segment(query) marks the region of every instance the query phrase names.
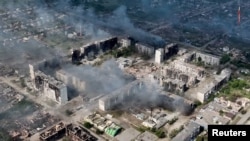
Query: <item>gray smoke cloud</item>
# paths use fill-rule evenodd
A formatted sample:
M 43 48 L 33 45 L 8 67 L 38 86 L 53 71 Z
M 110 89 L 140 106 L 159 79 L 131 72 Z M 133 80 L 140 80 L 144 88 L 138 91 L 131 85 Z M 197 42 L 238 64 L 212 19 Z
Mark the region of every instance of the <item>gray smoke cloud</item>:
M 24 43 L 19 43 L 13 46 L 4 46 L 0 47 L 0 61 L 2 64 L 10 66 L 26 74 L 28 69 L 28 64 L 32 64 L 40 61 L 46 58 L 47 59 L 58 56 L 59 57 L 63 55 L 63 53 L 58 49 L 57 51 L 55 48 L 55 50 L 45 46 L 41 45 L 39 45 L 40 43 L 34 40 L 30 40 Z
M 86 10 L 79 6 L 75 10 L 68 6 L 69 1 L 59 1 L 57 6 L 49 9 L 43 7 L 45 3 L 43 2 L 39 2 L 34 5 L 41 6 L 34 10 L 36 16 L 34 28 L 43 28 L 52 27 L 57 25 L 55 17 L 53 15 L 57 12 L 66 10 L 65 13 L 69 15 L 62 21 L 80 31 L 79 27 L 82 27 L 85 34 L 91 36 L 91 40 L 94 40 L 109 36 L 109 33 L 105 32 L 104 30 L 98 29 L 98 27 L 107 28 L 116 33 L 129 35 L 143 42 L 148 42 L 152 44 L 163 44 L 164 42 L 162 38 L 151 34 L 135 26 L 127 14 L 128 10 L 126 6 L 120 6 L 110 14 L 106 16 L 97 15 L 91 8 Z M 124 75 L 113 60 L 106 62 L 99 68 L 88 66 L 82 66 L 62 65 L 63 69 L 78 77 L 86 82 L 86 93 L 92 95 L 110 94 L 113 91 L 120 88 L 130 82 L 131 82 L 131 79 Z M 2 47 L 0 52 L 1 54 L 0 58 L 1 62 L 5 62 L 7 64 L 17 64 L 21 65 L 30 63 L 33 61 L 40 60 L 54 56 L 62 52 L 55 51 L 44 46 L 40 46 L 41 43 L 34 40 L 27 41 L 29 42 L 15 44 L 11 46 Z M 135 99 L 142 101 L 142 105 L 147 105 L 147 101 L 158 104 L 163 103 L 158 98 L 157 93 L 158 89 L 154 84 L 146 85 L 144 90 L 138 90 L 138 98 Z M 15 3 L 13 6 L 10 2 L 7 7 L 8 10 L 15 10 L 19 6 L 27 8 L 27 3 Z M 153 10 L 160 12 L 152 8 L 146 8 L 149 6 L 149 2 L 142 1 L 142 7 L 147 7 L 143 9 L 148 13 Z M 30 16 L 24 14 L 20 14 L 17 19 L 25 22 L 30 20 Z M 8 36 L 13 37 L 14 33 L 10 33 L 6 34 L 1 34 L 1 36 Z
M 104 21 L 107 25 L 109 27 L 114 28 L 112 29 L 117 29 L 124 33 L 129 35 L 140 41 L 155 45 L 160 45 L 161 47 L 164 43 L 164 40 L 160 37 L 149 33 L 141 29 L 136 27 L 131 21 L 126 12 L 127 10 L 128 9 L 124 6 L 122 6 L 120 7 L 114 11 L 112 16 Z
M 83 24 L 82 27 L 86 27 L 86 23 L 90 23 L 95 28 L 96 28 L 100 27 L 108 30 L 114 34 L 119 35 L 125 34 L 126 35 L 133 37 L 138 40 L 144 42 L 154 45 L 159 46 L 163 45 L 165 42 L 161 37 L 154 35 L 143 30 L 135 26 L 133 22 L 132 22 L 127 14 L 127 7 L 124 5 L 122 5 L 117 8 L 111 13 L 103 15 L 99 14 L 98 15 L 92 7 L 85 7 L 84 4 L 73 7 L 73 8 L 69 6 L 70 4 L 66 2 L 60 1 L 59 1 L 55 9 L 57 11 L 61 11 L 63 6 L 67 14 L 70 15 L 69 17 L 64 20 L 67 21 L 75 23 L 79 23 L 78 24 L 77 28 L 79 29 L 79 24 Z M 94 34 L 91 31 L 93 30 L 86 30 L 86 32 L 93 36 L 97 35 L 97 39 L 99 35 L 105 35 L 108 33 L 102 34 L 106 31 L 102 30 Z
M 124 74 L 122 70 L 118 67 L 117 63 L 113 60 L 109 60 L 105 62 L 99 67 L 95 67 L 86 65 L 84 66 L 74 66 L 70 64 L 66 65 L 63 66 L 62 69 L 67 72 L 78 78 L 86 83 L 86 86 L 85 93 L 91 97 L 103 94 L 109 94 L 113 91 L 119 88 L 120 88 L 133 80 L 133 77 Z

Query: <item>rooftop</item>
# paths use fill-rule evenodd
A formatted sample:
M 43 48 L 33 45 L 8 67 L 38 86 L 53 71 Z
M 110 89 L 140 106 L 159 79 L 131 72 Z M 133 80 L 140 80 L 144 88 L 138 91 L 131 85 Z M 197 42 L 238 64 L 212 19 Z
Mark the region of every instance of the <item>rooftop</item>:
M 219 114 L 219 112 L 217 112 L 208 108 L 204 109 L 201 109 L 199 113 L 198 114 L 197 118 L 196 118 L 195 122 L 201 125 L 206 128 L 207 128 L 207 125 L 212 124 L 226 125 L 230 120 L 229 119 L 224 117 Z
M 113 137 L 117 135 L 120 131 L 122 128 L 117 125 L 114 123 L 112 123 L 109 127 L 105 128 L 105 133 Z
M 140 132 L 133 128 L 129 128 L 127 129 L 121 133 L 122 134 L 117 135 L 116 139 L 119 141 L 130 141 L 134 139 L 139 135 L 142 134 Z
M 81 47 L 81 48 L 85 48 L 91 45 L 92 45 L 102 42 L 115 38 L 117 37 L 108 37 L 110 38 L 106 38 L 101 40 L 91 42 Z
M 178 134 L 171 140 L 174 141 L 184 141 L 189 138 L 192 138 L 194 133 L 197 132 L 198 129 L 199 131 L 200 125 L 192 121 L 190 122 L 189 122 L 187 126 Z
M 98 100 L 101 101 L 106 101 L 112 98 L 114 98 L 114 96 L 120 95 L 123 93 L 120 93 L 130 89 L 132 87 L 140 83 L 140 81 L 139 80 L 135 80 L 135 81 L 129 83 L 123 87 L 112 92 L 112 93 L 105 96 Z

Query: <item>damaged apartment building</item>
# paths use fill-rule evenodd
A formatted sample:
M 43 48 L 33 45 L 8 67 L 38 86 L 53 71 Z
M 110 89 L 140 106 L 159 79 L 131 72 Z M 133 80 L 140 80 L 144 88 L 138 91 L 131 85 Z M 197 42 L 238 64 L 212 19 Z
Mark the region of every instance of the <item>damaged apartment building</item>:
M 174 43 L 172 43 L 167 45 L 163 48 L 160 48 L 156 50 L 155 51 L 155 63 L 160 64 L 165 60 L 169 59 L 171 56 L 172 58 L 172 56 L 177 54 L 179 50 L 178 45 Z
M 188 88 L 193 86 L 199 82 L 199 81 L 205 77 L 205 71 L 203 68 L 190 64 L 188 64 L 179 60 L 176 60 L 173 62 L 168 66 L 166 66 L 162 67 L 161 74 L 160 84 L 164 87 L 166 91 L 173 92 L 177 92 L 182 93 L 186 91 L 187 89 Z
M 216 66 L 220 64 L 219 63 L 220 58 L 209 54 L 206 54 L 194 51 L 193 52 L 189 52 L 180 50 L 180 51 L 176 53 L 179 55 L 175 60 L 170 62 L 168 66 L 162 66 L 161 72 L 161 76 L 159 79 L 161 86 L 163 86 L 166 91 L 170 92 L 174 92 L 178 94 L 184 94 L 184 92 L 188 89 L 193 87 L 201 81 L 205 79 L 207 74 L 204 68 L 196 65 L 191 62 L 199 60 L 202 61 L 206 65 L 212 65 Z M 164 57 L 160 56 L 162 51 L 160 53 L 159 48 L 156 52 L 155 61 L 156 63 L 160 64 Z
M 35 90 L 40 92 L 46 97 L 60 104 L 65 104 L 68 100 L 68 96 L 67 87 L 63 82 L 56 79 L 55 78 L 48 75 L 38 69 L 37 65 L 35 65 L 29 64 L 29 68 L 31 81 L 33 86 L 32 86 Z
M 138 53 L 147 55 L 151 57 L 155 56 L 155 62 L 159 64 L 164 60 L 166 60 L 170 58 L 172 56 L 177 54 L 179 49 L 178 50 L 178 45 L 174 43 L 172 43 L 168 44 L 163 47 L 158 47 L 147 45 L 141 43 L 137 43 L 136 42 L 135 47 Z
M 103 111 L 107 111 L 119 108 L 116 106 L 119 105 L 124 104 L 124 106 L 133 105 L 134 101 L 138 108 L 140 106 L 144 107 L 151 106 L 156 107 L 160 107 L 173 111 L 178 107 L 178 109 L 182 109 L 181 113 L 186 114 L 192 111 L 193 107 L 193 104 L 179 96 L 175 95 L 171 95 L 164 92 L 158 92 L 154 91 L 153 93 L 149 90 L 145 90 L 147 86 L 146 82 L 138 80 L 136 80 L 132 82 L 108 95 L 106 95 L 103 97 L 99 99 L 99 109 Z M 179 100 L 178 105 L 175 105 L 177 100 L 178 102 Z M 139 100 L 141 100 L 146 97 L 148 97 L 142 101 Z
M 60 122 L 55 125 L 54 125 L 41 133 L 40 133 L 39 137 L 40 141 L 53 141 L 58 140 L 64 137 L 65 136 L 70 137 L 71 141 L 97 141 L 97 138 L 92 135 L 86 130 L 82 128 L 79 126 L 72 124 L 67 124 L 63 122 Z
M 95 58 L 98 54 L 101 54 L 106 52 L 115 48 L 115 47 L 118 43 L 118 37 L 113 37 L 99 41 L 93 42 L 95 43 L 90 43 L 81 47 L 78 49 L 74 49 L 72 52 L 72 63 L 76 64 L 80 62 L 83 59 L 91 60 Z
M 185 54 L 184 55 L 182 59 L 184 62 L 189 63 L 192 61 L 200 61 L 204 63 L 206 65 L 218 66 L 220 63 L 220 57 L 214 55 L 203 53 L 196 51 L 191 51 L 193 52 L 189 52 Z

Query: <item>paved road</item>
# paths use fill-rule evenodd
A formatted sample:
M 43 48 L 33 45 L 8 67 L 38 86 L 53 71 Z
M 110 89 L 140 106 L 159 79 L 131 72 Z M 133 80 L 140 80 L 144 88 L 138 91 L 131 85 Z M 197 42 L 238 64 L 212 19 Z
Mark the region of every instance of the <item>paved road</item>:
M 10 78 L 0 77 L 0 82 L 5 83 L 12 87 L 13 88 L 18 92 L 26 96 L 27 96 L 28 99 L 34 102 L 43 106 L 45 111 L 49 113 L 54 116 L 58 117 L 64 121 L 64 122 L 78 124 L 78 122 L 83 116 L 83 115 L 85 116 L 91 113 L 91 110 L 89 110 L 97 107 L 97 105 L 96 100 L 87 104 L 86 107 L 76 112 L 74 116 L 69 116 L 71 117 L 66 116 L 62 111 L 65 111 L 64 106 L 54 107 L 52 107 L 44 103 L 43 97 L 41 96 L 35 96 L 29 93 L 12 82 L 10 81 L 13 80 L 14 80 L 14 78 Z M 39 133 L 32 135 L 31 139 L 35 141 L 36 140 L 39 138 Z M 98 136 L 94 133 L 92 131 L 92 134 L 96 136 L 100 141 L 104 141 L 104 139 Z

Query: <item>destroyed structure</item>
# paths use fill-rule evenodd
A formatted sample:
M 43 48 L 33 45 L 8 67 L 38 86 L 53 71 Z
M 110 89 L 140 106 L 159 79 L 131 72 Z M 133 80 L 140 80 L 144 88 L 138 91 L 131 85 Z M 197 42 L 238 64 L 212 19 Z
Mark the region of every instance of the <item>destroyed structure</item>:
M 67 87 L 63 82 L 59 81 L 54 78 L 50 76 L 45 74 L 39 70 L 35 70 L 33 65 L 29 64 L 30 74 L 30 76 L 34 89 L 38 91 L 42 92 L 43 95 L 51 99 L 60 104 L 65 104 L 68 100 Z
M 61 122 L 57 123 L 56 125 L 54 125 L 48 129 L 41 133 L 40 134 L 40 140 L 43 141 L 53 141 L 58 139 L 62 137 L 66 132 L 66 127 L 65 123 Z
M 197 95 L 194 96 L 198 99 L 196 100 L 198 100 L 203 103 L 204 102 L 208 100 L 208 98 L 220 88 L 221 88 L 222 85 L 229 81 L 229 80 L 231 76 L 232 71 L 229 69 L 223 69 L 220 74 L 215 74 L 213 77 L 215 78 L 204 80 L 206 81 L 201 82 L 200 86 L 196 89 L 198 89 L 197 91 Z
M 166 60 L 172 56 L 178 53 L 178 45 L 173 43 L 169 44 L 168 44 L 164 47 L 157 47 L 148 45 L 141 43 L 136 43 L 135 45 L 136 51 L 140 54 L 142 54 L 147 55 L 151 57 L 155 56 L 155 62 L 160 64 L 163 60 Z
M 112 93 L 105 96 L 100 99 L 99 100 L 99 109 L 103 110 L 104 111 L 110 110 L 112 109 L 118 104 L 124 101 L 125 101 L 125 99 L 130 97 L 135 93 L 131 92 L 134 90 L 132 89 L 137 89 L 137 86 L 142 85 L 142 81 L 141 83 L 139 80 L 135 80 L 137 81 L 134 81 L 128 84 L 120 89 L 117 90 L 113 92 Z
M 128 106 L 129 104 L 127 103 L 131 102 L 132 106 L 133 101 L 137 101 L 136 103 L 138 107 L 142 106 L 144 107 L 143 103 L 147 103 L 148 108 L 150 104 L 154 104 L 151 106 L 157 107 L 161 107 L 172 111 L 177 110 L 178 110 L 183 114 L 187 114 L 191 112 L 192 112 L 193 108 L 194 108 L 192 103 L 188 101 L 183 99 L 183 98 L 176 95 L 167 94 L 164 92 L 159 92 L 159 93 L 155 91 L 153 92 L 148 95 L 142 91 L 145 91 L 144 86 L 147 85 L 145 82 L 137 80 L 134 81 L 119 89 L 115 91 L 110 94 L 103 97 L 99 99 L 99 109 L 103 111 L 107 111 L 112 110 L 119 104 L 124 104 Z M 140 100 L 140 97 L 154 97 L 153 99 L 148 98 L 148 101 L 143 101 L 141 106 L 140 103 L 137 99 Z M 176 105 L 176 102 L 180 104 Z
M 118 43 L 118 39 L 117 37 L 113 37 L 111 38 L 110 38 L 96 42 L 85 45 L 84 46 L 79 48 L 80 49 L 74 49 L 72 52 L 72 63 L 79 63 L 82 59 L 86 59 L 91 60 L 95 58 L 98 54 L 101 54 L 106 52 L 115 48 L 115 47 Z
M 66 131 L 66 135 L 69 136 L 72 141 L 97 141 L 97 138 L 92 135 L 86 130 L 79 126 L 77 126 L 73 124 L 68 124 L 70 125 L 67 125 Z
M 60 122 L 46 130 L 41 133 L 40 134 L 40 141 L 54 141 L 60 139 L 65 136 L 69 136 L 72 141 L 97 141 L 97 138 L 90 134 L 90 133 L 79 126 L 77 126 L 73 124 L 65 124 L 64 122 Z
M 167 45 L 163 48 L 160 48 L 156 50 L 155 51 L 155 62 L 159 64 L 163 63 L 161 62 L 168 59 L 174 55 L 176 55 L 178 53 L 179 49 L 177 44 L 172 43 Z
M 201 61 L 199 62 L 204 62 L 205 66 L 206 65 L 218 66 L 220 63 L 220 57 L 218 56 L 213 55 L 199 52 L 197 51 L 191 51 L 193 52 L 184 53 L 183 55 L 183 59 L 182 57 L 183 62 L 190 63 L 192 61 L 197 61 L 195 62 Z
M 68 85 L 74 86 L 73 87 L 76 89 L 80 91 L 86 90 L 85 89 L 85 81 L 84 81 L 80 79 L 76 76 L 75 76 L 69 72 L 64 70 L 60 70 L 56 71 L 56 78 L 61 81 Z
M 155 47 L 150 46 L 142 43 L 136 43 L 135 45 L 136 51 L 140 54 L 148 55 L 148 56 L 152 57 L 154 55 L 155 51 Z

